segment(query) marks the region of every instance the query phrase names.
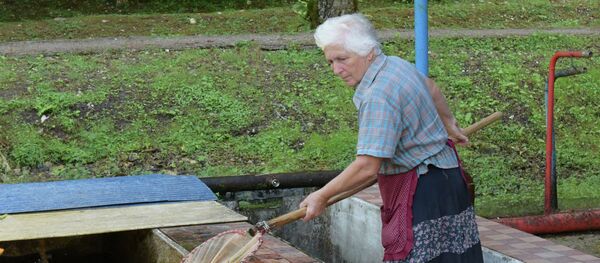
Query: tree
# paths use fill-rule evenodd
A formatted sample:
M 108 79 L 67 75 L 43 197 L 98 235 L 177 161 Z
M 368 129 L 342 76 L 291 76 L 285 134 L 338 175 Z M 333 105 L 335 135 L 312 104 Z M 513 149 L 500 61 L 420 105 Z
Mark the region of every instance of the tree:
M 358 0 L 309 0 L 306 2 L 307 10 L 306 17 L 311 24 L 311 28 L 315 28 L 329 18 L 339 16 L 341 15 L 354 13 L 358 11 Z

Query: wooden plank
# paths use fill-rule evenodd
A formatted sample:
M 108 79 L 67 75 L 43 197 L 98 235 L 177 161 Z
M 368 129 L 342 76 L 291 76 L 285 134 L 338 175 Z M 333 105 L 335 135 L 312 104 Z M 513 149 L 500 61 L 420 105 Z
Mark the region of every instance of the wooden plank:
M 0 221 L 0 241 L 9 241 L 82 235 L 164 227 L 203 224 L 246 221 L 247 217 L 241 215 L 214 201 L 203 201 L 201 202 L 183 202 L 136 205 L 103 208 L 70 210 L 38 213 L 10 214 Z

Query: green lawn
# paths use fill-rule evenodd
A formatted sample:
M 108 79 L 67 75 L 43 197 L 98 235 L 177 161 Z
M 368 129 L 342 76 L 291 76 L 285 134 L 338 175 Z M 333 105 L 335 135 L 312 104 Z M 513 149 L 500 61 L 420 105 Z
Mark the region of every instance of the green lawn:
M 201 8 L 196 8 L 199 12 L 189 12 L 193 7 L 179 11 L 166 8 L 170 13 L 154 13 L 150 8 L 159 9 L 157 6 L 130 10 L 133 14 L 112 13 L 106 13 L 114 9 L 100 10 L 86 14 L 85 9 L 77 12 L 73 10 L 67 11 L 50 6 L 33 9 L 28 5 L 4 6 L 0 4 L 0 30 L 0 42 L 26 40 L 67 39 L 125 36 L 159 36 L 204 35 L 219 35 L 253 33 L 277 33 L 290 34 L 310 31 L 309 24 L 292 10 L 291 5 L 258 9 L 234 9 L 222 7 L 223 11 L 203 13 Z M 538 0 L 526 1 L 513 0 L 509 1 L 432 1 L 429 7 L 430 21 L 430 28 L 549 28 L 600 27 L 600 1 L 588 0 L 554 1 Z M 378 29 L 413 29 L 413 4 L 385 1 L 364 2 L 360 4 L 361 11 L 372 20 Z M 14 14 L 20 14 L 19 19 L 13 18 Z M 191 18 L 196 20 L 195 24 L 190 23 Z M 30 19 L 37 14 L 38 19 Z M 204 9 L 213 10 L 218 7 Z
M 34 181 L 146 173 L 150 172 L 195 174 L 209 176 L 340 169 L 352 161 L 356 136 L 356 116 L 351 100 L 353 92 L 332 76 L 319 50 L 262 51 L 253 46 L 241 46 L 234 49 L 185 50 L 181 51 L 148 50 L 136 52 L 110 52 L 98 54 L 14 57 L 1 57 L 0 139 L 11 170 L 2 177 L 3 182 Z M 544 162 L 544 87 L 548 61 L 555 49 L 598 49 L 599 37 L 575 37 L 555 35 L 538 35 L 525 38 L 463 39 L 434 40 L 431 44 L 431 74 L 442 87 L 459 121 L 465 126 L 495 111 L 505 111 L 504 120 L 473 135 L 471 146 L 460 150 L 467 168 L 475 177 L 479 202 L 501 202 L 506 204 L 541 203 Z M 600 92 L 598 58 L 571 61 L 576 65 L 591 68 L 588 74 L 558 80 L 556 87 L 558 168 L 561 198 L 599 198 L 600 175 L 595 167 L 599 165 L 597 141 L 600 135 L 598 124 Z M 387 53 L 413 59 L 412 42 L 397 41 L 384 46 Z M 560 68 L 572 65 L 568 60 L 558 64 Z
M 318 49 L 266 51 L 247 43 L 241 43 L 231 49 L 109 51 L 96 54 L 62 54 L 47 56 L 0 57 L 0 183 L 57 180 L 150 173 L 193 174 L 200 176 L 216 176 L 342 169 L 353 160 L 356 140 L 356 112 L 351 101 L 353 91 L 334 77 Z M 544 144 L 545 132 L 544 86 L 550 58 L 556 50 L 589 50 L 600 55 L 600 37 L 537 34 L 529 37 L 431 39 L 430 74 L 442 88 L 457 118 L 464 127 L 496 111 L 504 111 L 505 119 L 471 136 L 471 146 L 459 149 L 467 170 L 474 176 L 477 187 L 477 208 L 480 215 L 500 215 L 515 205 L 537 214 L 543 207 Z M 562 209 L 600 207 L 600 164 L 598 143 L 600 136 L 600 59 L 560 59 L 557 68 L 588 67 L 588 73 L 556 81 L 556 127 L 558 156 L 559 200 Z M 484 4 L 434 3 L 431 8 L 433 17 L 443 12 L 447 17 L 456 15 L 459 6 L 472 6 L 472 12 L 491 12 L 492 8 Z M 414 60 L 413 41 L 397 39 L 386 43 L 384 52 Z M 396 17 L 381 10 L 410 9 L 406 4 L 366 8 L 365 13 L 381 11 L 375 20 L 380 28 L 392 23 Z M 591 1 L 566 1 L 562 10 L 566 14 L 588 4 L 592 10 L 598 10 L 598 5 Z M 205 14 L 212 17 L 254 14 L 260 22 L 262 9 Z M 539 21 L 534 18 L 520 19 L 521 27 L 538 26 L 559 26 L 547 21 Z M 272 32 L 293 32 L 295 19 L 273 22 L 279 29 Z M 460 20 L 444 25 L 432 18 L 432 27 L 463 27 Z M 489 5 L 519 11 L 517 1 Z M 590 25 L 597 22 L 572 12 L 571 19 Z M 500 28 L 511 25 L 497 21 L 473 26 Z M 47 23 L 55 20 L 0 23 L 0 29 L 16 23 Z M 72 20 L 101 19 L 97 16 L 77 16 Z M 60 36 L 62 31 L 47 29 L 47 36 Z M 134 20 L 146 15 L 114 16 Z M 229 23 L 249 26 L 234 19 Z M 529 5 L 543 5 L 543 1 L 534 1 Z M 541 8 L 535 12 L 551 12 Z M 179 14 L 166 17 L 186 16 Z

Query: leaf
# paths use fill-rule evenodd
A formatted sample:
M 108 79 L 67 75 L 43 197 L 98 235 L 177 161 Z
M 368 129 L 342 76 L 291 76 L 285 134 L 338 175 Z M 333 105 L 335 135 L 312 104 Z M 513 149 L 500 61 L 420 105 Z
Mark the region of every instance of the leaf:
M 293 12 L 294 12 L 304 18 L 307 16 L 308 9 L 308 5 L 306 1 L 300 0 L 294 4 L 292 8 Z

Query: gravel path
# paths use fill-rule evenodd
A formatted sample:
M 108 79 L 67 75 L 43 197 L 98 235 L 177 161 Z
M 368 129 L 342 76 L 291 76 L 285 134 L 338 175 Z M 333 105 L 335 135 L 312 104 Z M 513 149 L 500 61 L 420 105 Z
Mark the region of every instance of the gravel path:
M 315 46 L 310 32 L 292 35 L 254 35 L 204 36 L 160 37 L 142 37 L 108 38 L 65 40 L 33 41 L 8 42 L 0 43 L 0 55 L 11 56 L 45 54 L 72 52 L 77 53 L 90 53 L 108 50 L 129 49 L 139 50 L 149 48 L 161 48 L 175 50 L 189 48 L 225 48 L 234 47 L 236 43 L 245 42 L 254 42 L 263 49 L 268 50 L 283 49 L 291 45 L 302 48 L 311 48 Z M 430 31 L 430 38 L 445 38 L 468 37 L 476 38 L 485 37 L 526 36 L 537 33 L 581 35 L 600 35 L 600 28 L 574 28 L 572 29 L 505 29 L 457 30 L 435 29 Z M 413 38 L 413 31 L 403 30 L 385 30 L 380 32 L 381 41 L 387 41 L 395 38 L 406 39 Z

